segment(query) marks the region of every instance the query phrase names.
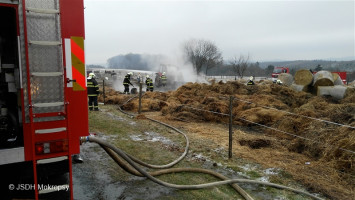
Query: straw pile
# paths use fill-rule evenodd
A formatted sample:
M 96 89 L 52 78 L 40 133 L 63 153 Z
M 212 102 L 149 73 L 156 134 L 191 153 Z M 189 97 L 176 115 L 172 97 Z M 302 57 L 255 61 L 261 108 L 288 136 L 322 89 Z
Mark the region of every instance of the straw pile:
M 271 83 L 266 81 L 261 84 L 257 83 L 252 87 L 246 85 L 237 81 L 232 81 L 227 83 L 219 82 L 210 84 L 188 83 L 173 91 L 164 93 L 160 92 L 146 92 L 142 99 L 143 112 L 159 111 L 167 119 L 191 122 L 219 122 L 228 123 L 229 103 L 229 97 L 234 96 L 233 107 L 234 124 L 261 128 L 258 124 L 268 126 L 274 129 L 263 129 L 264 132 L 282 139 L 287 139 L 283 145 L 290 151 L 301 153 L 319 161 L 326 162 L 337 170 L 355 174 L 355 160 L 354 155 L 338 149 L 341 148 L 355 151 L 355 130 L 344 127 L 326 123 L 300 116 L 305 116 L 327 120 L 342 124 L 346 124 L 355 127 L 355 89 L 347 89 L 343 99 L 339 101 L 330 98 L 313 95 L 302 91 L 298 92 L 288 87 Z M 119 94 L 109 90 L 106 100 L 107 103 L 122 104 L 133 96 Z M 331 73 L 320 73 L 321 76 L 315 77 L 315 85 L 320 86 L 333 83 Z M 138 97 L 123 106 L 123 109 L 136 112 L 138 108 Z M 282 131 L 310 139 L 311 141 L 301 139 L 273 130 L 275 129 Z M 288 111 L 299 115 L 297 116 L 288 114 L 279 110 Z M 98 99 L 102 101 L 102 96 Z
M 312 84 L 313 80 L 313 75 L 310 71 L 305 69 L 300 69 L 302 70 L 298 70 L 295 74 L 295 78 L 294 76 L 295 82 L 295 84 L 300 85 L 307 86 L 311 84 Z

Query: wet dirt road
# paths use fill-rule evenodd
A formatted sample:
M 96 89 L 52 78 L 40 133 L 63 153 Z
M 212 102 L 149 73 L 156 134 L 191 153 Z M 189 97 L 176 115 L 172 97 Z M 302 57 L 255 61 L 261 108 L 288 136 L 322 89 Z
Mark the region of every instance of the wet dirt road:
M 169 196 L 174 195 L 174 189 L 167 188 L 140 177 L 131 177 L 126 181 L 120 181 L 118 177 L 112 177 L 108 172 L 114 170 L 119 170 L 118 167 L 109 164 L 110 157 L 96 144 L 88 143 L 81 146 L 81 154 L 84 160 L 84 163 L 73 164 L 73 181 L 74 199 L 80 200 L 83 199 L 103 199 L 107 200 L 114 199 L 123 199 L 127 200 L 134 199 L 156 199 L 159 197 Z

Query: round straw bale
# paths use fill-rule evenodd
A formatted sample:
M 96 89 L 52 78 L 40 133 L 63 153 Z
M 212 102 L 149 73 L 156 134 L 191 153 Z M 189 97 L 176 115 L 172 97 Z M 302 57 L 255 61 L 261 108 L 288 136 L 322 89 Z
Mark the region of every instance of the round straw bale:
M 345 86 L 337 85 L 335 86 L 318 86 L 317 91 L 317 95 L 320 96 L 331 96 L 338 100 L 343 99 L 346 93 L 347 87 Z
M 334 85 L 344 85 L 344 84 L 339 75 L 339 74 L 336 73 L 332 73 L 334 82 Z
M 334 86 L 334 82 L 332 73 L 328 71 L 318 71 L 314 76 L 313 86 L 317 92 L 317 87 L 320 86 Z
M 283 85 L 290 86 L 293 82 L 293 76 L 291 74 L 285 73 L 281 73 L 278 77 L 278 79 L 282 81 Z
M 300 69 L 302 70 L 298 70 L 295 75 L 294 80 L 295 78 L 295 84 L 300 85 L 308 85 L 312 84 L 313 79 L 313 75 L 310 71 L 305 69 Z

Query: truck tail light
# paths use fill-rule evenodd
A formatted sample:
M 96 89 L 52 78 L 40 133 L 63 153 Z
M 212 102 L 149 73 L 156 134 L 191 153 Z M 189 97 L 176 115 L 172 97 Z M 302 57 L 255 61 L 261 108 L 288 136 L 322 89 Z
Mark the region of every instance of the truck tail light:
M 35 153 L 38 155 L 43 154 L 44 150 L 43 144 L 36 144 L 35 147 Z
M 35 147 L 36 155 L 39 155 L 51 153 L 56 153 L 68 151 L 68 141 L 66 140 L 56 140 L 58 141 L 53 141 L 42 143 L 36 143 Z

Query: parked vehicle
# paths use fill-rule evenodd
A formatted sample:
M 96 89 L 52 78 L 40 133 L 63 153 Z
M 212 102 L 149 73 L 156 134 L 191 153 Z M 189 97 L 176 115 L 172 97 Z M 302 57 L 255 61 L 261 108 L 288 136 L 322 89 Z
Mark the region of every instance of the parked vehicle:
M 277 81 L 279 74 L 284 73 L 289 73 L 289 68 L 285 67 L 275 67 L 272 73 L 272 81 L 275 82 Z
M 0 137 L 0 154 L 1 188 L 6 188 L 2 196 L 17 194 L 16 188 L 11 188 L 11 184 L 21 183 L 30 184 L 34 198 L 38 199 L 42 193 L 48 193 L 41 186 L 41 181 L 49 177 L 66 174 L 70 183 L 66 183 L 70 190 L 70 198 L 73 200 L 71 155 L 80 153 L 80 137 L 88 135 L 88 115 L 84 47 L 84 11 L 83 0 L 48 0 L 44 1 L 32 0 L 0 0 Z

